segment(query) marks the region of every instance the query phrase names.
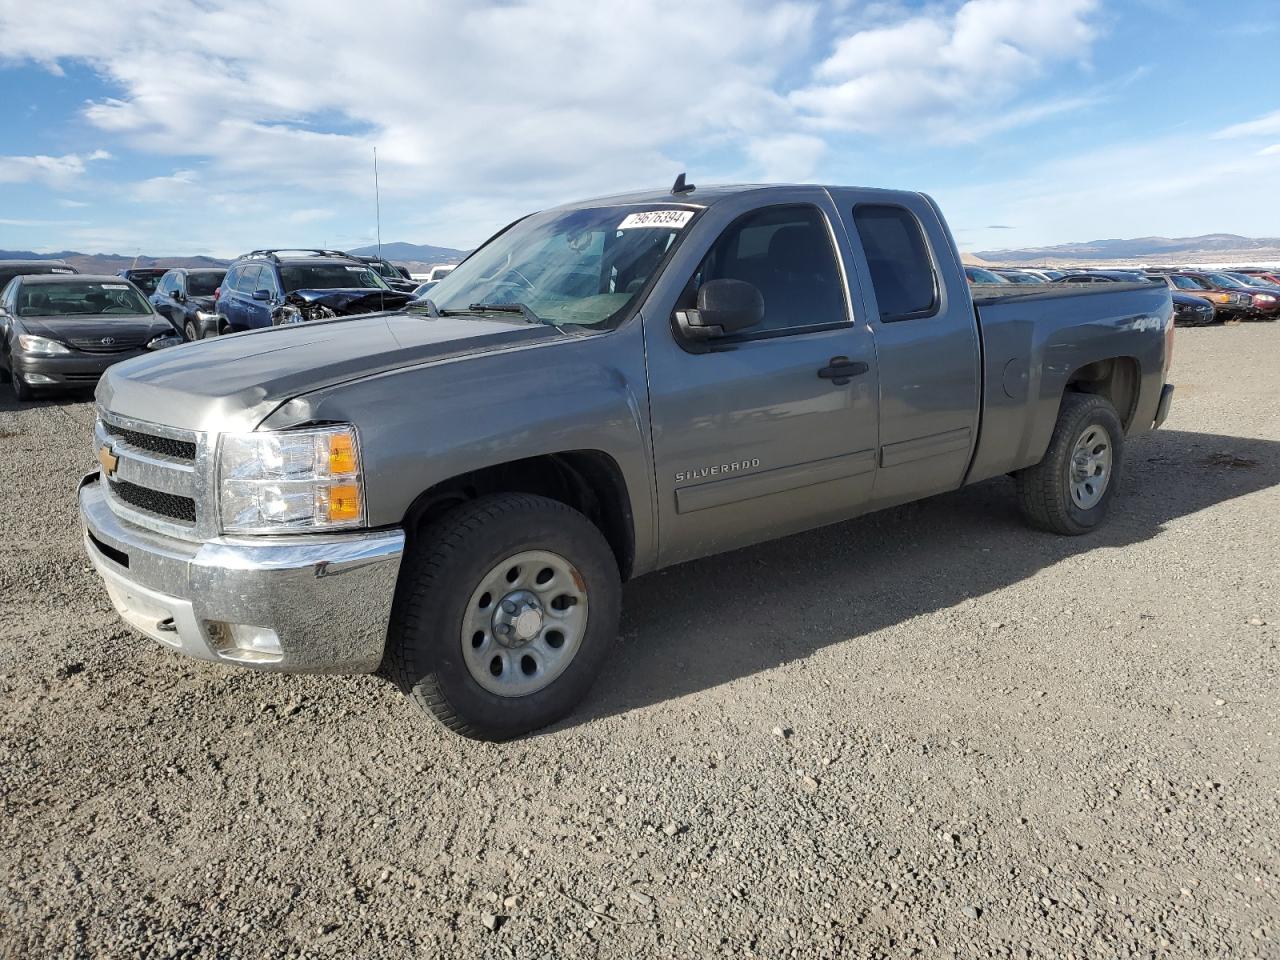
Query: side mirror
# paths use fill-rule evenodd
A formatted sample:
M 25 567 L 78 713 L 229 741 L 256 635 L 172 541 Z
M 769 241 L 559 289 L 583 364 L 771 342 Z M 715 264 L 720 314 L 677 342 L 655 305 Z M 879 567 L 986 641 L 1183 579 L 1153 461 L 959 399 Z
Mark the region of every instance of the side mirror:
M 272 295 L 270 291 L 266 289 L 260 289 L 254 291 L 252 294 L 252 299 L 256 301 L 269 301 L 272 299 Z
M 690 339 L 701 340 L 729 336 L 762 324 L 765 318 L 765 306 L 763 296 L 757 287 L 748 282 L 731 279 L 716 279 L 704 283 L 698 290 L 696 310 L 676 311 L 675 318 L 681 332 Z
M 180 289 L 175 289 L 172 294 L 173 299 L 178 302 L 184 302 L 186 299 L 186 293 Z

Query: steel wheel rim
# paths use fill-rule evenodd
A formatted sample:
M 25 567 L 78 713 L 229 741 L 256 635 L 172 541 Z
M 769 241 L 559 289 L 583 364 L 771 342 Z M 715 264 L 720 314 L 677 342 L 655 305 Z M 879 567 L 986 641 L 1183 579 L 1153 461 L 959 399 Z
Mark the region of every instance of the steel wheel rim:
M 464 661 L 473 679 L 486 691 L 505 698 L 527 696 L 545 689 L 567 669 L 583 643 L 588 619 L 588 597 L 585 582 L 575 566 L 562 556 L 548 551 L 524 551 L 500 561 L 487 572 L 471 595 L 462 619 L 460 641 Z
M 1091 424 L 1082 431 L 1075 444 L 1067 467 L 1068 483 L 1073 503 L 1083 511 L 1096 507 L 1106 493 L 1112 474 L 1113 455 L 1111 439 L 1107 430 L 1099 424 Z

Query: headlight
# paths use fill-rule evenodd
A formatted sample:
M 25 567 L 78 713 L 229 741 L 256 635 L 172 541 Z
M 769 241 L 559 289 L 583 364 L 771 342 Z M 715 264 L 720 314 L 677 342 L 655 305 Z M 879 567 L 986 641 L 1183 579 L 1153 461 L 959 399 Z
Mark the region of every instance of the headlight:
M 1277 298 L 1272 295 L 1263 293 L 1265 294 L 1258 294 L 1254 295 L 1256 301 L 1263 303 L 1271 303 L 1275 302 Z
M 196 318 L 202 322 L 207 322 L 215 319 L 217 315 L 214 311 L 207 311 L 196 309 Z
M 22 352 L 36 356 L 49 356 L 70 354 L 71 350 L 66 346 L 56 341 L 39 336 L 22 334 L 18 338 L 19 346 Z
M 357 437 L 353 426 L 345 425 L 313 429 L 224 435 L 220 439 L 218 462 L 220 518 L 224 533 L 276 533 L 356 527 L 364 524 L 362 471 Z
M 162 334 L 149 341 L 146 349 L 155 350 L 178 345 L 185 342 L 183 338 L 175 334 Z

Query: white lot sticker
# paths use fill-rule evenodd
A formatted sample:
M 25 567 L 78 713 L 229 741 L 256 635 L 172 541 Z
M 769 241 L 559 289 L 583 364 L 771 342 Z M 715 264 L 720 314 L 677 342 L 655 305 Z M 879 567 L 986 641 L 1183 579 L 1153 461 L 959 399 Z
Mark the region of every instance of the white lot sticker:
M 352 272 L 363 272 L 368 268 L 361 266 L 346 266 L 345 269 Z
M 681 229 L 691 220 L 694 215 L 693 211 L 683 210 L 659 210 L 629 214 L 620 224 L 617 229 L 622 230 L 640 228 L 658 228 Z
M 59 274 L 72 274 L 75 272 L 73 270 L 64 268 L 53 268 L 50 273 Z
M 102 283 L 100 288 L 107 290 L 128 290 L 130 285 L 124 284 Z

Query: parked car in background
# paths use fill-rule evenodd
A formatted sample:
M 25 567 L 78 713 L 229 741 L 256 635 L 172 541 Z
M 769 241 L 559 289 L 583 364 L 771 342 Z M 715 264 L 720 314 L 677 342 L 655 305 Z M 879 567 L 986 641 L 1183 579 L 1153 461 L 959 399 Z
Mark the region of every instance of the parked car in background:
M 974 266 L 964 266 L 964 274 L 969 284 L 1007 284 L 1011 281 L 990 270 Z
M 429 291 L 438 285 L 439 281 L 425 281 L 416 286 L 412 293 L 415 301 L 426 297 Z
M 151 267 L 147 268 L 130 268 L 117 271 L 117 276 L 125 279 L 134 284 L 144 295 L 149 297 L 155 290 L 157 285 L 169 268 L 161 267 Z
M 1255 308 L 1262 319 L 1275 320 L 1280 313 L 1280 284 L 1268 281 L 1259 276 L 1233 271 L 1226 271 L 1225 275 L 1243 284 L 1252 293 Z
M 8 283 L 17 276 L 44 275 L 75 275 L 79 273 L 77 269 L 61 260 L 0 260 L 0 292 L 2 292 Z
M 1264 300 L 1259 302 L 1252 289 L 1246 285 L 1219 272 L 1191 271 L 1181 271 L 1173 275 L 1177 277 L 1189 278 L 1205 290 L 1214 295 L 1215 302 L 1219 303 L 1225 319 L 1251 319 L 1262 315 L 1262 307 L 1275 306 Z M 1196 291 L 1187 291 L 1197 295 Z
M 1058 279 L 1063 275 L 1063 271 L 1046 268 L 1018 268 L 1023 272 L 1037 277 L 1046 282 L 1052 282 Z
M 187 341 L 193 341 L 217 334 L 216 296 L 227 271 L 221 268 L 175 268 L 166 272 L 149 298 L 156 311 L 167 318 Z
M 1037 284 L 1044 283 L 1044 280 L 1030 273 L 1017 270 L 1007 270 L 1002 269 L 991 271 L 1000 277 L 1012 283 L 1021 284 Z
M 358 258 L 338 250 L 256 250 L 236 260 L 227 271 L 216 302 L 218 333 L 226 333 L 400 308 L 413 297 L 410 293 L 392 290 L 375 270 Z
M 1214 305 L 1206 299 L 1177 291 L 1173 291 L 1172 296 L 1175 324 L 1182 326 L 1205 326 L 1213 324 L 1216 319 L 1216 313 Z
M 383 671 L 423 709 L 466 736 L 502 740 L 530 732 L 568 714 L 612 657 L 624 579 L 1010 474 L 1029 525 L 1068 536 L 1097 531 L 1114 505 L 1128 440 L 1161 426 L 1171 406 L 1172 311 L 1168 289 L 1149 283 L 1093 288 L 966 284 L 951 234 L 935 202 L 920 193 L 806 185 L 724 187 L 696 195 L 679 178 L 678 190 L 593 199 L 536 213 L 501 231 L 431 291 L 430 321 L 414 311 L 246 334 L 207 348 L 194 377 L 191 354 L 143 358 L 111 371 L 97 392 L 96 449 L 116 467 L 85 478 L 78 492 L 87 552 L 124 620 L 176 653 L 251 669 L 343 673 Z M 185 454 L 158 466 L 148 445 L 177 440 Z
M 1242 318 L 1251 307 L 1244 297 L 1237 294 L 1214 290 L 1206 281 L 1201 281 L 1191 276 L 1172 272 L 1148 272 L 1148 277 L 1154 281 L 1163 282 L 1175 292 L 1200 298 L 1213 305 L 1216 322 L 1236 321 Z
M 1280 270 L 1276 270 L 1253 268 L 1247 268 L 1235 272 L 1245 274 L 1254 277 L 1270 284 L 1280 285 Z
M 438 281 L 442 279 L 455 269 L 456 264 L 443 264 L 431 266 L 428 270 L 425 279 L 431 281 Z
M 1063 283 L 1140 283 L 1151 282 L 1148 275 L 1134 271 L 1092 269 L 1088 270 L 1067 271 L 1054 282 Z
M 118 277 L 90 275 L 43 275 L 16 276 L 0 294 L 0 371 L 10 382 L 18 400 L 31 399 L 35 392 L 92 387 L 111 364 L 182 342 L 179 334 L 166 319 L 158 315 L 136 287 Z
M 377 273 L 387 284 L 391 289 L 403 292 L 412 292 L 417 284 L 409 275 L 408 271 L 390 262 L 374 256 L 359 256 L 358 259 L 366 264 Z

